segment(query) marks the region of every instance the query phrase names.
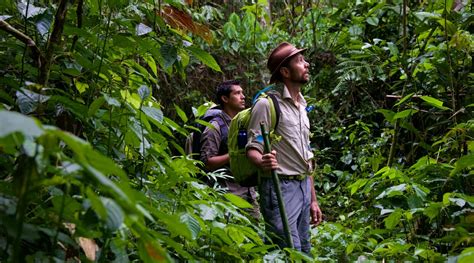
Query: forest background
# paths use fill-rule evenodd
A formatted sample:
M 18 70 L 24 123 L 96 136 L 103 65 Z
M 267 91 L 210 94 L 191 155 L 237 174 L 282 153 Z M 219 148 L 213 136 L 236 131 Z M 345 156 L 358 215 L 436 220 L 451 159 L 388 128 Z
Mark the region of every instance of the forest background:
M 473 2 L 464 0 L 356 0 L 287 1 L 69 0 L 2 0 L 0 8 L 0 261 L 27 262 L 59 261 L 142 262 L 171 261 L 320 261 L 397 261 L 474 262 L 474 198 L 473 193 L 474 142 Z M 250 204 L 220 189 L 208 187 L 196 179 L 204 173 L 183 150 L 184 140 L 206 109 L 217 83 L 232 78 L 241 80 L 248 99 L 268 83 L 269 75 L 265 64 L 269 52 L 282 40 L 308 49 L 305 54 L 310 64 L 311 81 L 302 90 L 309 104 L 313 147 L 319 164 L 314 174 L 320 204 L 326 221 L 312 230 L 312 258 L 292 250 L 279 251 L 263 243 L 263 226 L 252 221 L 244 211 Z

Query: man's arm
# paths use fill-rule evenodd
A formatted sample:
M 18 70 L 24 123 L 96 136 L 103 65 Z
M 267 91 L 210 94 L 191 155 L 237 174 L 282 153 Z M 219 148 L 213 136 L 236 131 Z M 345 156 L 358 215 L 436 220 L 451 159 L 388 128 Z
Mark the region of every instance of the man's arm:
M 223 155 L 218 155 L 211 157 L 208 158 L 206 163 L 205 164 L 206 169 L 210 171 L 216 170 L 219 168 L 220 168 L 229 163 L 230 158 L 228 153 Z
M 310 223 L 314 225 L 317 225 L 322 222 L 322 213 L 319 206 L 316 195 L 316 192 L 314 186 L 314 180 L 313 176 L 310 176 L 311 192 L 311 205 L 310 209 L 311 217 L 311 221 Z
M 258 167 L 262 168 L 265 171 L 273 170 L 278 168 L 278 163 L 276 157 L 276 151 L 273 150 L 272 152 L 267 154 L 263 154 L 258 150 L 254 148 L 250 148 L 247 152 L 247 156 L 251 161 L 253 163 Z
M 219 149 L 221 142 L 221 137 L 219 124 L 215 121 L 211 121 L 212 127 L 206 127 L 201 136 L 201 147 L 200 160 L 205 164 L 205 168 L 209 171 L 212 171 L 221 168 L 229 162 L 229 155 L 227 154 L 222 155 L 218 155 Z

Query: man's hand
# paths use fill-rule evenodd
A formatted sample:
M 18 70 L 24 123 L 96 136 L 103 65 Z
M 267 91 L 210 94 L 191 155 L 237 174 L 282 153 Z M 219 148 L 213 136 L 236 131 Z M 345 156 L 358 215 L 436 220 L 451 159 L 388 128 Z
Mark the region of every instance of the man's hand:
M 315 226 L 321 223 L 322 221 L 322 213 L 320 209 L 317 201 L 312 201 L 311 204 L 310 209 L 311 221 L 310 223 Z
M 269 153 L 262 155 L 261 162 L 261 168 L 265 171 L 273 170 L 278 168 L 278 163 L 276 157 L 276 151 L 272 150 L 271 153 Z

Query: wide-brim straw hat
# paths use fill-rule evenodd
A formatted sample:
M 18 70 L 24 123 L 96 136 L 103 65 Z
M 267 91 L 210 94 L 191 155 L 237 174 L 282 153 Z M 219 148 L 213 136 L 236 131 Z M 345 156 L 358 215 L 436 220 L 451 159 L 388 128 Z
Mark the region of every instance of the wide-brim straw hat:
M 267 66 L 271 73 L 270 83 L 274 83 L 277 77 L 278 77 L 279 71 L 281 67 L 288 59 L 297 54 L 305 51 L 307 48 L 299 49 L 287 42 L 282 42 L 273 50 L 268 59 Z

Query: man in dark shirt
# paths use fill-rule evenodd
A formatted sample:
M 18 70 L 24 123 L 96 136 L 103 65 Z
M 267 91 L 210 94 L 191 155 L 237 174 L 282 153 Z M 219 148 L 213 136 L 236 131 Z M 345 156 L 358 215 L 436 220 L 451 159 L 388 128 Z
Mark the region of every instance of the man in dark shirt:
M 239 82 L 235 80 L 230 80 L 219 84 L 216 89 L 216 100 L 223 111 L 209 122 L 214 128 L 206 127 L 201 137 L 201 150 L 200 159 L 205 165 L 205 169 L 209 171 L 213 171 L 224 168 L 228 174 L 231 174 L 229 166 L 229 157 L 227 145 L 228 129 L 232 118 L 239 112 L 245 108 L 245 97 Z M 256 200 L 256 192 L 254 187 L 244 187 L 231 179 L 219 181 L 220 186 L 227 188 L 232 193 L 244 199 L 254 206 L 250 212 L 253 217 L 258 219 L 260 216 L 258 203 Z

